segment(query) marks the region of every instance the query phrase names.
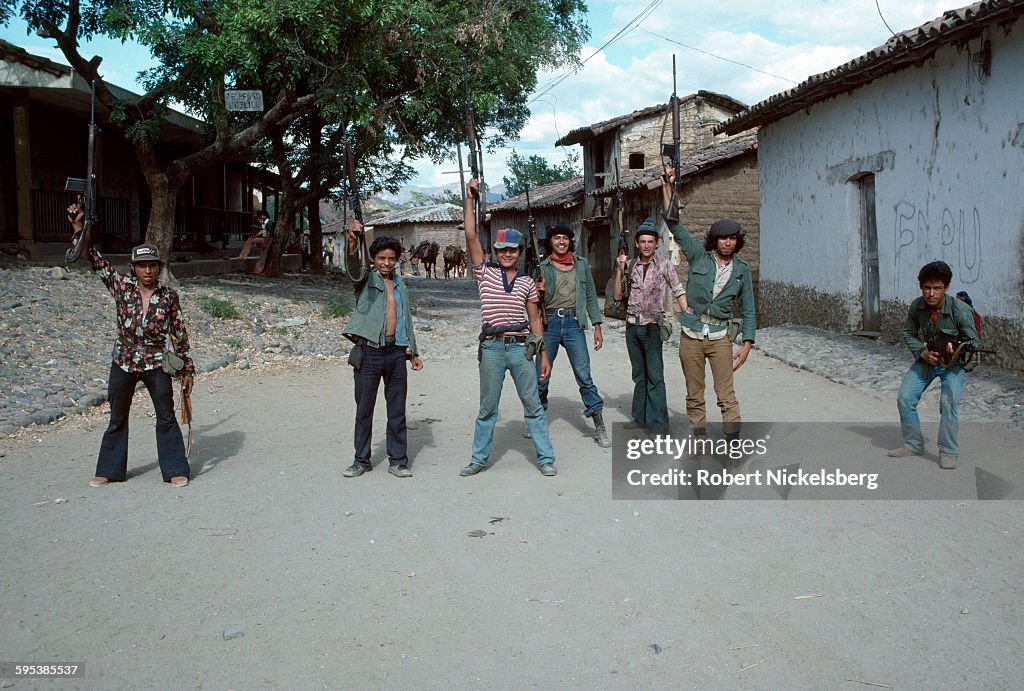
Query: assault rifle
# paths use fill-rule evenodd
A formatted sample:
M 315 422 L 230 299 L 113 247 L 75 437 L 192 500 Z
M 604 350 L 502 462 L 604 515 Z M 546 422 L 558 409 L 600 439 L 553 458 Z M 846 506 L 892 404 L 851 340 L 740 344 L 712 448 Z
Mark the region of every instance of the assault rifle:
M 465 125 L 469 150 L 468 159 L 472 177 L 479 181 L 479 190 L 474 191 L 474 202 L 477 238 L 482 237 L 486 215 L 486 195 L 483 177 L 482 160 L 482 152 L 480 148 L 476 132 L 475 119 L 475 112 L 470 87 L 467 62 L 463 57 L 463 68 L 465 99 L 464 106 Z
M 925 344 L 927 349 L 938 354 L 943 367 L 949 367 L 956 363 L 964 366 L 977 354 L 983 353 L 990 354 L 996 354 L 997 350 L 974 346 L 970 341 L 961 341 L 950 335 L 941 333 Z M 952 350 L 948 347 L 952 344 Z
M 79 259 L 83 250 L 89 244 L 92 227 L 96 221 L 96 173 L 94 168 L 95 156 L 96 137 L 100 130 L 96 123 L 95 116 L 95 80 L 91 84 L 91 95 L 90 118 L 88 129 L 87 169 L 85 178 L 67 178 L 65 191 L 77 193 L 82 200 L 78 205 L 85 214 L 83 229 L 72 237 L 72 247 L 66 251 L 65 258 L 66 263 L 73 263 Z M 68 220 L 74 221 L 76 214 Z
M 532 214 L 532 208 L 529 196 L 529 185 L 527 182 L 525 191 L 526 197 L 528 218 L 527 216 L 528 234 L 524 265 L 525 273 L 535 280 L 541 279 L 540 266 L 540 255 L 535 220 Z M 547 324 L 547 315 L 544 295 L 540 294 L 539 309 L 542 323 Z
M 355 238 L 349 234 L 346 226 L 346 250 L 344 258 L 344 270 L 351 280 L 358 283 L 364 279 L 369 269 L 369 255 L 366 244 L 365 231 L 360 231 Z M 354 159 L 349 143 L 346 141 L 343 149 L 345 173 L 347 181 L 346 192 L 348 206 L 352 211 L 355 219 L 362 223 L 363 219 Z
M 662 157 L 671 157 L 672 164 L 674 169 L 674 179 L 673 192 L 668 208 L 670 213 L 674 213 L 676 209 L 678 191 L 681 184 L 681 152 L 680 141 L 681 137 L 680 128 L 680 102 L 677 95 L 676 76 L 676 63 L 675 56 L 673 53 L 673 91 L 669 103 L 669 107 L 672 117 L 672 145 L 662 144 Z
M 619 159 L 616 157 L 614 161 L 615 171 L 617 218 L 619 228 L 618 245 L 618 251 L 625 249 L 627 257 L 630 256 L 629 231 L 625 224 L 623 194 L 620 183 Z

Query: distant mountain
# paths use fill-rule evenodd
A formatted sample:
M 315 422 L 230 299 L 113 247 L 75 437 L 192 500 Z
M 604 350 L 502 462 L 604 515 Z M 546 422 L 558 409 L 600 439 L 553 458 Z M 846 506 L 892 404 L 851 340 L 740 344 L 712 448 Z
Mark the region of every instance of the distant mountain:
M 384 192 L 364 200 L 362 205 L 364 215 L 367 220 L 407 208 L 433 203 L 432 199 L 440 198 L 447 193 L 453 196 L 455 203 L 460 203 L 459 182 L 454 182 L 446 185 L 433 187 L 415 185 L 401 188 L 397 194 Z M 320 200 L 320 214 L 326 232 L 338 232 L 343 224 L 343 218 L 352 216 L 350 211 L 346 214 L 342 207 L 329 200 Z M 494 203 L 504 198 L 505 190 L 504 184 L 489 186 L 487 194 L 487 203 Z

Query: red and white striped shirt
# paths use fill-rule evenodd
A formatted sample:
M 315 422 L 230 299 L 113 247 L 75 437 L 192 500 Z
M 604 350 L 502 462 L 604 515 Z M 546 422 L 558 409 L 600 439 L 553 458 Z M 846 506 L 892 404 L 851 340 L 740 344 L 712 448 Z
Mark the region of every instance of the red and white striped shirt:
M 497 266 L 484 264 L 479 266 L 474 266 L 474 275 L 477 281 L 481 307 L 481 318 L 484 325 L 490 326 L 514 324 L 528 321 L 526 302 L 539 302 L 539 298 L 534 279 L 519 272 L 509 284 L 505 270 Z M 528 329 L 509 331 L 505 335 L 524 335 L 530 333 Z

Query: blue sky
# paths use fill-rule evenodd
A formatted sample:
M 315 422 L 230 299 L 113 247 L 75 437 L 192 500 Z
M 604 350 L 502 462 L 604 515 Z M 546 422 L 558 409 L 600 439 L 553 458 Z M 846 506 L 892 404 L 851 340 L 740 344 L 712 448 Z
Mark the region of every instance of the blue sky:
M 940 16 L 944 10 L 963 6 L 946 2 L 901 0 L 861 0 L 732 0 L 716 3 L 675 0 L 590 0 L 588 20 L 593 35 L 580 56 L 588 61 L 578 73 L 566 75 L 564 70 L 538 76 L 541 87 L 562 76 L 566 78 L 531 104 L 533 115 L 514 146 L 521 155 L 538 154 L 558 163 L 564 159 L 566 150 L 553 147 L 554 141 L 573 129 L 666 101 L 672 90 L 672 54 L 676 54 L 678 91 L 682 96 L 702 89 L 722 93 L 752 105 L 809 77 L 848 61 L 884 43 L 891 35 L 878 11 L 894 31 L 903 31 Z M 104 56 L 101 71 L 108 80 L 127 88 L 134 88 L 138 69 L 150 62 L 146 50 L 109 41 L 99 41 L 82 51 Z M 64 62 L 53 43 L 25 33 L 24 24 L 16 23 L 0 29 L 0 37 L 36 53 Z M 415 163 L 419 175 L 414 184 L 433 186 L 452 182 L 458 177 L 442 173 L 454 169 L 452 162 L 435 165 L 426 160 Z M 484 165 L 489 184 L 500 183 L 509 149 L 485 155 Z M 595 51 L 632 22 L 635 26 L 599 53 Z

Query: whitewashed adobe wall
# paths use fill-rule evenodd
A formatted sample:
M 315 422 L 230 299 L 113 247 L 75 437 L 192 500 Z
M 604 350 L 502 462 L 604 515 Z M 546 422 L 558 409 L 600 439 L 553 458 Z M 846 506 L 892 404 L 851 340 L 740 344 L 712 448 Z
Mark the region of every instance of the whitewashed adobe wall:
M 797 304 L 788 320 L 812 324 L 813 303 L 826 294 L 846 311 L 846 328 L 855 329 L 860 318 L 862 267 L 858 196 L 852 179 L 858 172 L 875 172 L 880 287 L 884 332 L 901 326 L 907 303 L 919 294 L 916 273 L 923 264 L 940 258 L 953 267 L 952 291 L 967 289 L 982 315 L 1004 318 L 1019 333 L 1024 309 L 1024 187 L 1024 27 L 1019 20 L 1008 31 L 994 27 L 964 46 L 943 45 L 924 64 L 897 72 L 761 128 L 759 139 L 761 266 L 762 290 L 785 292 Z M 985 37 L 992 43 L 991 75 L 981 76 L 971 61 Z M 779 303 L 778 295 L 761 295 Z

